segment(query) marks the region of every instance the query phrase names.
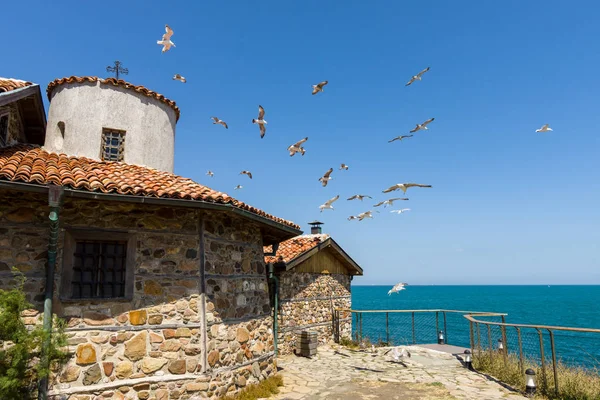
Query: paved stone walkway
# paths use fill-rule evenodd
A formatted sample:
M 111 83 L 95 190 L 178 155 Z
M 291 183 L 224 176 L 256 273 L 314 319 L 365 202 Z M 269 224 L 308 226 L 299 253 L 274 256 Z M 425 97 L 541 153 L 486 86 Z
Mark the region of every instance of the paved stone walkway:
M 453 355 L 415 346 L 406 346 L 412 356 L 402 363 L 395 362 L 388 356 L 382 354 L 390 348 L 376 348 L 376 354 L 369 351 L 355 351 L 336 345 L 319 346 L 318 354 L 311 359 L 290 355 L 278 358 L 277 364 L 284 379 L 284 386 L 275 398 L 279 400 L 294 400 L 298 399 L 311 400 L 323 399 L 338 400 L 384 399 L 413 400 L 448 400 L 455 399 L 478 400 L 514 400 L 526 398 L 479 374 L 469 371 Z

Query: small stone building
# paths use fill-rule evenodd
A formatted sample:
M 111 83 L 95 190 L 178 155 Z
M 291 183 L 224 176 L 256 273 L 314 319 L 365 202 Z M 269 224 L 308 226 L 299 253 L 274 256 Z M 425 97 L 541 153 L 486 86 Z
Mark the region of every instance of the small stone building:
M 181 113 L 174 102 L 157 93 L 121 80 L 72 77 L 53 81 L 46 91 L 51 102 L 46 130 L 40 137 L 38 125 L 46 123 L 37 85 L 0 79 L 0 105 L 10 110 L 9 119 L 22 121 L 1 129 L 0 162 L 0 289 L 11 289 L 17 284 L 10 267 L 15 267 L 26 277 L 25 290 L 35 308 L 23 314 L 27 325 L 42 323 L 44 301 L 51 301 L 53 313 L 66 320 L 71 360 L 49 381 L 49 399 L 89 400 L 94 399 L 168 399 L 215 398 L 268 376 L 275 371 L 273 325 L 263 247 L 284 241 L 300 234 L 300 227 L 172 172 L 175 124 Z M 29 91 L 22 97 L 12 95 L 22 88 Z M 21 106 L 25 99 L 39 109 Z
M 319 343 L 326 343 L 334 338 L 334 309 L 347 310 L 351 308 L 351 282 L 354 276 L 363 275 L 363 270 L 341 247 L 330 235 L 322 233 L 321 222 L 313 221 L 310 234 L 298 236 L 280 243 L 276 255 L 264 257 L 266 264 L 275 264 L 275 272 L 279 282 L 278 337 L 280 354 L 293 353 L 296 348 L 296 339 L 303 330 L 317 331 Z M 339 337 L 351 337 L 351 317 L 349 312 L 339 312 Z M 264 254 L 272 250 L 267 247 Z

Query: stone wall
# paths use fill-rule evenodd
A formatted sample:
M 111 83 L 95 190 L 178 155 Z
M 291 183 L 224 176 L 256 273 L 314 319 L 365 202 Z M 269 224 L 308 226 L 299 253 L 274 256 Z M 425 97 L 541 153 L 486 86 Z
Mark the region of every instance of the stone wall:
M 54 312 L 68 322 L 67 335 L 72 357 L 62 370 L 53 375 L 49 393 L 53 399 L 90 400 L 101 394 L 101 399 L 188 399 L 194 396 L 216 397 L 262 379 L 273 372 L 273 339 L 266 273 L 262 252 L 262 237 L 258 225 L 230 214 L 125 203 L 91 201 L 66 197 L 62 212 L 55 280 Z M 63 248 L 67 233 L 83 228 L 93 228 L 98 231 L 124 231 L 135 236 L 135 265 L 131 298 L 114 300 L 60 300 L 63 265 Z M 48 241 L 47 196 L 0 190 L 0 289 L 11 289 L 16 282 L 9 269 L 14 266 L 25 275 L 27 296 L 36 308 L 23 314 L 27 324 L 41 323 Z M 201 260 L 205 258 L 205 271 L 201 270 Z
M 332 309 L 351 309 L 351 299 L 350 276 L 342 274 L 325 274 L 302 272 L 297 272 L 293 269 L 280 274 L 280 299 L 278 347 L 281 354 L 293 353 L 296 345 L 297 334 L 303 330 L 312 330 L 318 332 L 319 343 L 325 343 L 333 339 Z M 340 325 L 340 337 L 351 337 L 351 321 L 349 313 L 342 313 Z

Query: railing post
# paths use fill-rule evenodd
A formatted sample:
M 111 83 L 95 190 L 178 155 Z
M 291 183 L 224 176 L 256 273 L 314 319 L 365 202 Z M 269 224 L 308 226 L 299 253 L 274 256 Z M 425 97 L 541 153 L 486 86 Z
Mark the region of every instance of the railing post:
M 551 345 L 552 358 L 553 368 L 554 382 L 555 390 L 555 394 L 558 396 L 559 387 L 558 382 L 557 364 L 556 357 L 554 338 L 553 332 L 549 329 L 547 329 L 549 333 Z
M 449 342 L 447 332 L 446 316 L 446 312 L 444 311 L 443 310 L 443 314 L 444 330 L 444 344 L 449 344 Z
M 519 327 L 515 327 L 515 328 L 517 332 L 518 339 L 519 355 L 519 363 L 522 376 L 524 373 L 524 367 L 523 354 L 522 343 L 521 332 Z
M 387 346 L 390 346 L 389 329 L 389 312 L 386 312 L 386 342 Z
M 490 356 L 490 363 L 493 364 L 493 349 L 491 333 L 491 326 L 489 325 L 485 325 L 487 326 L 488 334 L 488 344 Z
M 473 322 L 471 321 L 469 321 L 470 339 L 470 343 L 471 353 L 474 354 L 474 337 Z
M 363 325 L 362 323 L 363 317 L 362 313 L 359 313 L 360 319 L 360 341 L 364 340 L 363 339 Z
M 542 372 L 542 378 L 544 386 L 544 391 L 548 390 L 547 389 L 547 382 L 545 364 L 544 348 L 543 337 L 542 331 L 540 329 L 536 328 L 537 332 L 538 331 L 540 347 L 541 362 Z
M 503 344 L 503 357 L 505 368 L 507 368 L 508 362 L 508 347 L 506 331 L 506 328 L 503 324 L 501 327 L 502 340 Z M 505 323 L 504 320 L 504 316 L 502 316 L 502 322 Z
M 412 330 L 413 344 L 416 344 L 415 324 L 415 314 L 416 313 L 412 312 Z
M 481 339 L 480 326 L 479 321 L 476 326 L 478 342 L 478 351 L 481 352 L 482 348 L 481 343 Z
M 437 336 L 439 332 L 439 313 L 440 312 L 436 311 L 436 324 L 435 337 L 437 341 Z

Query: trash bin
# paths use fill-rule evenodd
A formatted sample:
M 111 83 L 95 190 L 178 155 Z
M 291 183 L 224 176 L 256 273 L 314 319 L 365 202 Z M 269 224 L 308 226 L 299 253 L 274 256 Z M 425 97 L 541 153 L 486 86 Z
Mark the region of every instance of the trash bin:
M 297 342 L 297 354 L 306 357 L 311 357 L 317 354 L 318 338 L 317 332 L 313 331 L 304 330 L 298 335 Z

